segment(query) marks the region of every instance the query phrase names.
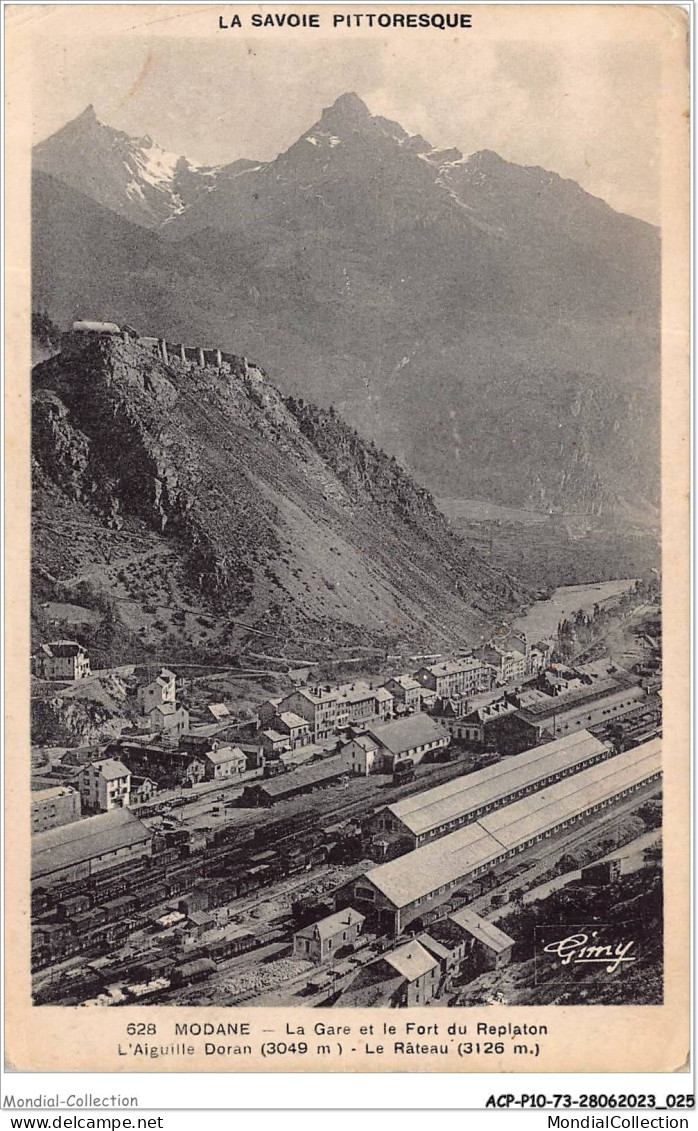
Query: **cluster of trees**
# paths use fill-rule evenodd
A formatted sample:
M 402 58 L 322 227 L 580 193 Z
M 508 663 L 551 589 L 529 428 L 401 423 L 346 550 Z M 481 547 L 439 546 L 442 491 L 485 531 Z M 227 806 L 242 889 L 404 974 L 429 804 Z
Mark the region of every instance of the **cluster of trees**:
M 580 609 L 572 619 L 563 618 L 558 624 L 555 658 L 562 660 L 570 660 L 593 644 L 595 640 L 604 635 L 613 622 L 639 604 L 646 601 L 657 599 L 657 585 L 655 581 L 638 580 L 630 588 L 604 604 L 595 603 L 591 611 Z
M 43 346 L 59 347 L 61 338 L 61 332 L 59 328 L 51 319 L 46 310 L 32 311 L 31 324 L 32 338 Z

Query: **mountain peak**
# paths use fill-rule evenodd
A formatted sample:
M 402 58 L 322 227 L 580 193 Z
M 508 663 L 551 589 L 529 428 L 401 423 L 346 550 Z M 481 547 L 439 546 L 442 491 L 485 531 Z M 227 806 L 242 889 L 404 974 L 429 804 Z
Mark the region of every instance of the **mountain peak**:
M 73 121 L 79 124 L 101 124 L 100 120 L 97 115 L 93 104 L 89 103 L 86 107 Z
M 331 107 L 325 108 L 322 114 L 321 121 L 324 125 L 329 122 L 342 124 L 352 127 L 356 127 L 368 121 L 371 117 L 370 112 L 364 102 L 354 92 L 348 92 L 337 98 Z

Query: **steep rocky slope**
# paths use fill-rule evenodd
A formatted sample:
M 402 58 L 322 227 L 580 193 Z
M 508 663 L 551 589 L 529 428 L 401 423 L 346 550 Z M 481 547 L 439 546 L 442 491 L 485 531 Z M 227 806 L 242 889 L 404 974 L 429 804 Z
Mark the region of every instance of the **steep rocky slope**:
M 185 334 L 264 359 L 272 378 L 285 392 L 334 407 L 364 435 L 372 437 L 436 494 L 565 512 L 601 515 L 616 525 L 636 502 L 655 511 L 659 502 L 659 232 L 546 170 L 515 165 L 487 150 L 463 157 L 457 150 L 440 150 L 369 110 L 356 95 L 344 95 L 273 162 L 237 162 L 217 170 L 210 183 L 148 233 L 115 216 L 75 193 L 76 173 L 56 135 L 50 163 L 42 153 L 34 200 L 35 300 L 64 324 L 75 312 L 126 319 L 169 337 Z M 125 190 L 100 164 L 104 181 L 81 180 L 80 190 L 113 209 Z
M 304 644 L 465 645 L 531 595 L 485 562 L 458 537 L 426 491 L 409 478 L 394 460 L 363 440 L 333 412 L 284 399 L 259 368 L 239 357 L 227 370 L 164 362 L 147 346 L 110 338 L 77 342 L 33 371 L 34 562 L 38 599 L 60 597 L 89 606 L 102 593 L 101 606 L 125 631 L 108 634 L 112 661 L 133 648 L 135 640 L 157 651 L 165 640 L 227 656 L 253 638 L 258 651 L 273 651 L 292 642 Z

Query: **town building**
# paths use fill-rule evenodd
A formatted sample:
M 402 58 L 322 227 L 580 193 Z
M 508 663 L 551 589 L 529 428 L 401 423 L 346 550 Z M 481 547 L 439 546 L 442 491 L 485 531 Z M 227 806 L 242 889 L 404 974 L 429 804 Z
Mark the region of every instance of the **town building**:
M 486 814 L 611 757 L 612 748 L 587 732 L 579 732 L 557 741 L 541 745 L 513 759 L 506 759 L 478 771 L 466 774 L 378 809 L 364 824 L 364 836 L 401 840 L 413 850 L 472 822 Z
M 257 710 L 257 714 L 260 726 L 262 728 L 275 725 L 275 720 L 278 718 L 279 710 L 283 701 L 283 697 L 276 697 L 267 700 L 261 704 Z
M 283 752 L 290 750 L 290 739 L 288 735 L 270 728 L 261 732 L 258 737 L 261 745 L 266 757 L 273 756 L 278 756 Z
M 492 923 L 467 908 L 463 908 L 451 914 L 450 919 L 466 933 L 470 944 L 465 956 L 466 961 L 471 960 L 476 969 L 499 969 L 508 964 L 511 960 L 515 940 Z
M 492 684 L 492 677 L 489 665 L 475 656 L 468 656 L 459 659 L 446 661 L 422 667 L 415 672 L 414 677 L 421 687 L 440 699 L 460 695 L 467 695 L 488 690 Z
M 130 803 L 130 771 L 125 764 L 116 758 L 106 757 L 87 764 L 81 769 L 79 777 L 79 787 L 83 809 L 93 812 L 107 812 L 113 809 L 127 808 Z
M 418 938 L 413 940 L 401 947 L 383 955 L 361 967 L 358 973 L 341 987 L 341 993 L 336 1003 L 337 1007 L 358 1008 L 400 1008 L 426 1005 L 436 997 L 441 983 L 441 963 Z M 328 988 L 334 988 L 336 982 L 330 981 Z M 341 965 L 333 972 L 341 970 Z
M 216 749 L 209 750 L 203 756 L 205 768 L 204 781 L 221 780 L 233 777 L 238 777 L 246 771 L 246 757 L 243 751 L 238 747 L 216 745 Z
M 135 775 L 152 778 L 160 788 L 169 788 L 176 785 L 196 784 L 204 779 L 206 770 L 205 756 L 185 750 L 166 749 L 159 746 L 121 739 L 107 746 L 105 754 L 110 757 L 118 758 Z
M 540 641 L 531 646 L 530 653 L 528 657 L 528 671 L 531 676 L 536 676 L 543 672 L 550 664 L 553 651 L 553 647 L 552 642 Z
M 313 740 L 317 742 L 332 736 L 336 730 L 348 724 L 348 704 L 346 700 L 342 700 L 338 692 L 328 687 L 302 687 L 295 690 L 279 701 L 269 701 L 275 706 L 274 714 L 281 714 L 289 711 L 301 716 L 310 724 Z M 268 708 L 264 703 L 259 711 L 260 721 L 264 726 Z
M 460 717 L 450 719 L 444 717 L 444 722 L 454 739 L 473 745 L 482 746 L 487 745 L 492 733 L 492 725 L 493 721 L 509 715 L 516 711 L 517 707 L 506 699 L 502 697 L 495 701 L 479 707 Z
M 90 660 L 86 649 L 79 642 L 64 640 L 60 640 L 42 644 L 34 658 L 35 674 L 43 679 L 49 680 L 72 681 L 90 676 Z
M 418 940 L 441 964 L 442 973 L 446 976 L 457 973 L 468 950 L 468 935 L 450 919 L 444 918 L 429 924 L 428 931 L 418 936 Z
M 296 750 L 312 743 L 312 737 L 310 723 L 303 717 L 291 711 L 285 711 L 280 714 L 275 714 L 269 723 L 271 729 L 287 736 L 290 750 Z
M 32 887 L 49 887 L 57 883 L 72 882 L 124 862 L 150 855 L 152 851 L 152 832 L 128 809 L 116 809 L 38 834 L 32 838 Z
M 376 743 L 379 748 L 371 765 L 375 772 L 392 773 L 396 763 L 409 758 L 415 765 L 421 762 L 426 755 L 433 756 L 440 750 L 444 749 L 450 744 L 450 735 L 437 721 L 420 713 L 386 723 L 370 725 L 366 730 L 366 735 Z
M 342 955 L 342 951 L 352 950 L 360 933 L 366 916 L 348 907 L 299 930 L 294 934 L 293 951 L 295 957 L 307 959 L 317 963 L 322 963 Z
M 399 714 L 408 712 L 413 713 L 419 711 L 421 707 L 421 685 L 419 681 L 409 674 L 401 674 L 385 681 L 383 687 L 392 695 L 394 702 L 394 713 Z
M 168 701 L 160 704 L 155 704 L 147 711 L 148 724 L 151 731 L 164 733 L 172 740 L 177 740 L 188 731 L 190 723 L 188 710 L 180 705 Z
M 501 685 L 522 681 L 528 677 L 527 659 L 525 653 L 505 642 L 491 642 L 474 650 L 474 654 L 494 671 L 494 684 Z
M 81 814 L 81 800 L 79 792 L 71 786 L 65 785 L 54 785 L 41 789 L 31 791 L 31 829 L 32 835 L 67 824 L 80 818 Z
M 582 688 L 592 682 L 591 678 L 585 675 L 580 671 L 560 663 L 554 663 L 542 675 L 542 682 L 549 695 L 557 695 Z
M 365 681 L 358 681 L 352 684 L 340 686 L 337 690 L 339 697 L 339 709 L 342 714 L 346 713 L 346 719 L 349 725 L 358 725 L 371 721 L 385 721 L 392 716 L 393 706 L 393 697 L 385 687 L 375 688 Z
M 660 740 L 656 739 L 605 760 L 544 789 L 496 810 L 461 828 L 432 842 L 378 866 L 356 880 L 352 886 L 352 904 L 366 914 L 371 924 L 399 935 L 410 922 L 430 911 L 449 898 L 450 894 L 525 850 L 630 795 L 659 781 L 662 773 Z
M 157 782 L 150 778 L 136 775 L 131 775 L 130 802 L 131 807 L 141 805 L 148 804 L 158 791 L 158 787 Z
M 388 721 L 393 717 L 395 710 L 395 702 L 391 692 L 385 687 L 379 687 L 373 690 L 376 703 L 376 716 L 379 721 Z
M 362 734 L 353 738 L 341 747 L 340 752 L 349 762 L 350 770 L 353 775 L 367 776 L 371 773 L 378 770 L 380 747 L 377 741 L 366 734 Z
M 176 701 L 176 674 L 166 668 L 162 668 L 157 676 L 146 684 L 139 686 L 137 690 L 137 698 L 141 713 L 144 717 L 149 714 L 152 708 L 167 703 L 174 705 Z
M 413 1007 L 426 1005 L 437 995 L 440 978 L 440 964 L 437 958 L 431 954 L 418 940 L 414 939 L 404 945 L 382 956 L 382 961 L 400 976 L 402 983 L 393 1002 L 398 1007 Z
M 263 770 L 265 759 L 264 751 L 259 741 L 249 742 L 242 741 L 237 743 L 238 748 L 244 753 L 246 760 L 246 771 Z

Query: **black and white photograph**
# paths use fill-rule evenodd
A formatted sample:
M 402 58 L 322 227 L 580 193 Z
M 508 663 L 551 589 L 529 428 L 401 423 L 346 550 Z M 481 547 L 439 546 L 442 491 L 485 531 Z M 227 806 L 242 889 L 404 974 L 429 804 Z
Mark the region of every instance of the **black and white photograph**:
M 159 1006 L 300 1010 L 402 1010 L 527 1017 L 526 1007 L 662 1006 L 666 999 L 662 594 L 669 568 L 662 531 L 663 231 L 665 46 L 650 9 L 614 8 L 608 34 L 560 36 L 567 9 L 549 8 L 551 40 L 508 22 L 517 6 L 329 7 L 111 6 L 44 5 L 31 11 L 31 308 L 31 586 L 29 744 L 21 756 L 31 828 L 31 1008 L 82 1007 L 81 1014 Z M 546 1031 L 539 1009 L 519 1048 Z

